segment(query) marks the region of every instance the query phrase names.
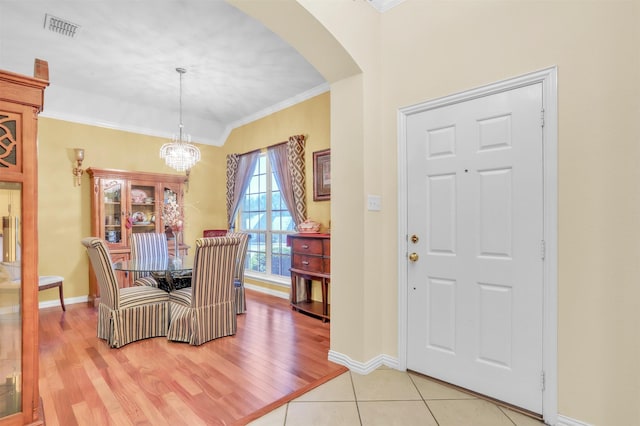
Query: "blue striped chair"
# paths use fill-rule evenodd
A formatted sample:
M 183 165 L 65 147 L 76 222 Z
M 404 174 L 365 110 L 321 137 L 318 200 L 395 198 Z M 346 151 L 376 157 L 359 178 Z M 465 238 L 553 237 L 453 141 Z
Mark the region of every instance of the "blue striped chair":
M 244 284 L 245 261 L 248 247 L 249 234 L 240 232 L 228 232 L 226 236 L 238 236 L 241 240 L 238 249 L 235 272 L 234 275 L 234 288 L 236 307 L 236 313 L 239 314 L 246 313 L 246 300 Z
M 241 241 L 239 237 L 226 237 L 197 238 L 194 259 L 192 283 L 191 287 L 173 291 L 169 295 L 171 321 L 169 327 L 167 338 L 173 341 L 187 342 L 192 345 L 199 345 L 214 339 L 235 334 L 237 326 L 234 290 L 234 277 L 238 247 Z
M 137 340 L 154 337 L 167 335 L 169 323 L 169 296 L 167 292 L 150 286 L 141 286 L 125 288 L 119 288 L 112 265 L 108 248 L 100 238 L 88 237 L 81 241 L 86 248 L 100 289 L 100 301 L 98 312 L 97 334 L 99 338 L 106 340 L 110 347 L 117 348 Z
M 131 233 L 131 260 L 148 258 L 155 259 L 160 259 L 169 260 L 167 237 L 165 233 Z M 131 278 L 135 286 L 144 285 L 158 287 L 157 281 L 153 278 L 149 272 L 131 272 Z

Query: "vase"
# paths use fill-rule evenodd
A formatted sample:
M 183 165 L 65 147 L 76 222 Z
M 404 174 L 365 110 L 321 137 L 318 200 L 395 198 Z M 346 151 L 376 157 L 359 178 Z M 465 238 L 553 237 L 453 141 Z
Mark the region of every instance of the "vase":
M 174 238 L 174 255 L 175 257 L 179 257 L 180 255 L 179 248 L 182 231 L 175 231 L 173 232 Z

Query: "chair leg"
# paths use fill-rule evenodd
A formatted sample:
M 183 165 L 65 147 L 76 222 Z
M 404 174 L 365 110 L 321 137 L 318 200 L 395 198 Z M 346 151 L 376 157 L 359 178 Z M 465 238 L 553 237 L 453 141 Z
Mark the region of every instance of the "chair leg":
M 62 282 L 60 282 L 59 289 L 59 294 L 60 302 L 62 309 L 62 310 L 66 312 L 66 308 L 64 303 L 63 288 Z
M 53 288 L 58 287 L 59 293 L 60 303 L 63 311 L 67 311 L 64 302 L 63 290 L 63 286 L 64 278 L 60 276 L 40 276 L 39 281 L 38 290 L 41 291 Z

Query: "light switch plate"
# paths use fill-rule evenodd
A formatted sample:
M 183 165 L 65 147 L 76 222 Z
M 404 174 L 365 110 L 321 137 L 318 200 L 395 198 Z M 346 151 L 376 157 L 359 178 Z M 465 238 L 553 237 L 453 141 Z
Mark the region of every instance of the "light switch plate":
M 368 210 L 371 211 L 380 211 L 381 209 L 381 196 L 375 195 L 368 195 L 367 204 L 368 202 Z

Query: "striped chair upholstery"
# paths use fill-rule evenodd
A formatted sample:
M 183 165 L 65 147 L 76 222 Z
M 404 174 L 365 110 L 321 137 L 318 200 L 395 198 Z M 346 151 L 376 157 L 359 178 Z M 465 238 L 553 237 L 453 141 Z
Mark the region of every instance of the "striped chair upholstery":
M 238 236 L 241 240 L 238 249 L 235 272 L 234 275 L 234 285 L 236 308 L 236 313 L 239 314 L 246 313 L 246 301 L 244 283 L 245 262 L 248 246 L 249 234 L 240 232 L 229 232 L 226 236 Z
M 100 238 L 88 237 L 81 241 L 86 248 L 99 286 L 101 297 L 98 312 L 97 334 L 99 338 L 106 340 L 110 347 L 117 348 L 134 341 L 157 336 L 166 336 L 169 324 L 169 296 L 167 292 L 150 286 L 143 286 L 124 288 L 119 288 L 112 265 L 108 248 Z
M 237 326 L 233 279 L 238 248 L 240 237 L 197 238 L 194 258 L 192 287 L 174 291 L 169 294 L 171 322 L 167 336 L 168 340 L 186 342 L 192 345 L 199 345 L 217 338 L 235 334 Z
M 147 258 L 160 259 L 164 259 L 168 260 L 169 256 L 167 239 L 165 233 L 131 233 L 131 259 L 142 259 Z M 149 272 L 132 272 L 131 276 L 135 286 L 145 285 L 149 286 L 158 287 L 157 281 L 151 276 Z

